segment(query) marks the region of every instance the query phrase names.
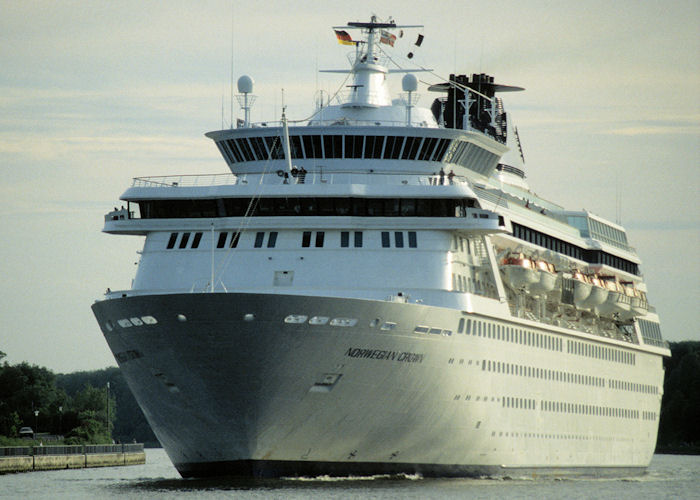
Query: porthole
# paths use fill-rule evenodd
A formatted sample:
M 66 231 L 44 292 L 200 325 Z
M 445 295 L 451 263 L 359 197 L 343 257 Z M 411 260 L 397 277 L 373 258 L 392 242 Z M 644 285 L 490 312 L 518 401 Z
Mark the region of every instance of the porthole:
M 429 332 L 430 328 L 426 326 L 416 326 L 414 329 L 414 333 L 416 333 L 425 334 Z
M 384 322 L 380 328 L 381 330 L 388 331 L 395 329 L 395 327 L 398 325 L 394 322 Z
M 141 317 L 142 322 L 148 325 L 153 325 L 158 323 L 155 317 L 148 315 L 150 316 L 145 316 Z
M 136 317 L 133 317 L 129 319 L 134 326 L 142 326 L 143 324 L 143 323 L 140 318 Z
M 330 322 L 331 327 L 332 326 L 349 327 L 355 326 L 357 323 L 357 319 L 353 318 L 333 318 Z
M 129 319 L 123 318 L 125 319 L 120 319 L 116 322 L 123 328 L 128 328 L 133 326 Z
M 248 313 L 244 315 L 243 320 L 249 322 L 253 321 L 255 319 L 255 315 L 251 313 Z
M 305 323 L 308 318 L 308 316 L 304 315 L 287 315 L 289 316 L 285 317 L 284 322 L 290 324 L 298 324 Z
M 321 316 L 315 316 L 309 319 L 309 324 L 312 325 L 324 325 L 328 323 L 329 319 L 329 317 Z
M 185 322 L 187 321 L 187 317 L 183 314 L 178 314 L 176 317 L 177 321 L 181 322 Z
M 113 321 L 107 320 L 105 324 L 105 328 L 109 331 L 113 331 L 114 326 L 112 322 Z

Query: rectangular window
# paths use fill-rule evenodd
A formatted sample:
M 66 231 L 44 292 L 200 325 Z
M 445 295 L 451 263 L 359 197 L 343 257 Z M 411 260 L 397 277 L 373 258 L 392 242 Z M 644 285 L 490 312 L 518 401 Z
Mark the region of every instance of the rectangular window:
M 290 141 L 291 157 L 294 159 L 303 159 L 303 151 L 301 141 L 301 137 L 297 135 L 290 136 Z
M 264 236 L 265 232 L 257 232 L 255 241 L 254 246 L 256 248 L 261 248 L 263 244 Z
M 410 137 L 406 137 L 405 147 L 404 147 L 402 155 L 402 159 L 409 159 L 410 157 L 412 148 L 414 143 L 418 142 L 419 145 L 420 138 Z
M 228 234 L 227 232 L 221 232 L 219 235 L 219 236 L 217 244 L 217 248 L 222 248 L 226 245 L 225 244 Z
M 268 136 L 264 138 L 270 152 L 269 155 L 270 159 L 284 159 L 284 151 L 281 140 L 279 136 Z
M 196 232 L 194 236 L 191 248 L 198 248 L 200 242 L 202 237 L 203 232 Z
M 318 247 L 323 247 L 325 233 L 323 231 L 319 231 L 316 233 L 315 246 Z
M 418 159 L 423 161 L 430 160 L 431 157 L 436 144 L 438 140 L 437 138 L 426 138 L 421 152 Z
M 305 231 L 304 233 L 303 231 L 302 242 L 302 247 L 310 247 L 311 236 L 311 232 L 309 231 Z
M 358 248 L 363 246 L 363 233 L 361 232 L 354 232 L 354 245 L 357 249 Z
M 415 231 L 409 231 L 408 234 L 408 239 L 409 247 L 412 248 L 417 248 L 417 235 Z
M 239 232 L 236 232 L 232 233 L 232 238 L 230 244 L 230 248 L 236 248 L 238 244 L 240 238 L 240 234 Z
M 274 248 L 276 243 L 278 232 L 270 232 L 268 239 L 267 246 L 269 248 Z
M 389 232 L 383 232 L 381 233 L 382 247 L 385 248 L 389 248 L 390 246 L 390 237 Z
M 186 248 L 190 235 L 190 233 L 188 232 L 184 232 L 186 233 L 183 233 L 179 246 L 180 249 Z
M 334 135 L 323 135 L 323 141 L 325 156 L 325 158 L 342 158 L 342 136 Z
M 396 248 L 403 248 L 404 244 L 403 237 L 403 233 L 401 232 L 395 232 L 395 244 Z
M 167 249 L 171 249 L 174 248 L 178 235 L 178 233 L 171 233 L 167 246 Z
M 349 247 L 349 232 L 345 231 L 344 231 L 342 232 L 341 233 L 341 240 L 340 245 L 343 249 Z

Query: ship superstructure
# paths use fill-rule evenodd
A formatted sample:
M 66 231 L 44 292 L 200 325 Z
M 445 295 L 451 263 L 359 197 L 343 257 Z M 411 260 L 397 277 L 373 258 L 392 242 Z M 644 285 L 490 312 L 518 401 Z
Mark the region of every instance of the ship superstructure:
M 110 292 L 92 307 L 106 339 L 156 435 L 183 476 L 414 473 L 429 475 L 514 474 L 528 472 L 567 474 L 623 474 L 644 472 L 655 446 L 663 379 L 662 358 L 670 353 L 661 336 L 658 316 L 648 301 L 639 260 L 622 227 L 586 211 L 569 211 L 534 194 L 526 183 L 524 161 L 517 131 L 498 94 L 522 89 L 495 83 L 489 74 L 455 75 L 428 88 L 436 96 L 428 109 L 416 105 L 418 71 L 395 67 L 388 51 L 399 33 L 415 28 L 373 19 L 335 28 L 338 39 L 353 46 L 349 86 L 305 123 L 250 123 L 249 111 L 254 82 L 247 76 L 238 80 L 245 116 L 238 127 L 208 133 L 231 170 L 227 175 L 137 178 L 121 197 L 127 207 L 106 214 L 104 232 L 146 237 L 132 289 Z M 386 82 L 392 73 L 402 73 L 403 98 L 392 99 Z M 348 31 L 362 33 L 362 40 L 353 40 Z

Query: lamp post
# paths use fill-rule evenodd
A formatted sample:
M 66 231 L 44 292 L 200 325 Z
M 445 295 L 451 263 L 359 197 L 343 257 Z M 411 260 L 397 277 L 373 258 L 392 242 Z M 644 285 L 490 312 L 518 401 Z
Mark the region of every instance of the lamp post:
M 111 441 L 110 424 L 110 382 L 108 381 L 106 385 L 107 393 L 107 428 L 106 426 L 107 431 L 107 435 L 110 439 Z
M 35 424 L 34 433 L 37 434 L 38 432 L 38 420 L 39 410 L 34 410 L 35 420 Z
M 62 413 L 63 407 L 61 406 L 58 407 L 59 413 L 59 435 L 61 435 L 62 431 Z

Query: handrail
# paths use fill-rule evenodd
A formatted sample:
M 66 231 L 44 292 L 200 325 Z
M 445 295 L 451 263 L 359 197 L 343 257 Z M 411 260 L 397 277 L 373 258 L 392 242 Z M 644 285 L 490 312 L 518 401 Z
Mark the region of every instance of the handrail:
M 277 172 L 253 172 L 239 175 L 230 173 L 216 174 L 193 174 L 169 176 L 137 177 L 133 179 L 132 187 L 163 188 L 196 187 L 203 187 L 233 185 L 252 183 L 269 184 L 351 184 L 355 181 L 372 178 L 372 184 L 381 184 L 380 179 L 389 180 L 386 184 L 394 184 L 397 178 L 401 184 L 412 185 L 428 185 L 432 186 L 456 184 L 469 184 L 466 176 L 450 175 L 446 173 L 442 175 L 410 172 L 378 172 L 374 171 L 360 172 L 349 170 L 335 170 L 324 172 L 307 172 L 303 175 L 291 176 L 285 171 L 280 170 L 281 174 Z M 284 176 L 285 172 L 289 175 Z

